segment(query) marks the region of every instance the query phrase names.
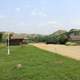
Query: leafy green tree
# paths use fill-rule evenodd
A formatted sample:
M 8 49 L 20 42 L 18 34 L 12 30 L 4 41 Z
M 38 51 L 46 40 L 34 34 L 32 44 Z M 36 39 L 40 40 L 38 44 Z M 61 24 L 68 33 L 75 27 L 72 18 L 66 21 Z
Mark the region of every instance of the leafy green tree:
M 60 40 L 58 42 L 61 44 L 65 44 L 68 40 L 68 39 L 67 35 L 64 34 L 60 35 L 58 39 Z
M 67 34 L 65 33 L 58 35 L 50 35 L 46 38 L 48 38 L 46 42 L 46 43 L 57 44 L 65 44 L 68 40 Z

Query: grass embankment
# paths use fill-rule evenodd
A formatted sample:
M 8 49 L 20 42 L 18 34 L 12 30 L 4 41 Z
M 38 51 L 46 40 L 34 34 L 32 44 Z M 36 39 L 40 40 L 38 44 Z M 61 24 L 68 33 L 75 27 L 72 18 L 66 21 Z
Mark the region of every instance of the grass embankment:
M 19 46 L 14 46 L 16 47 L 11 47 L 11 53 L 8 57 L 7 53 L 7 49 L 5 48 L 1 48 L 0 51 L 0 80 L 80 80 L 80 61 L 78 61 L 64 57 L 56 54 L 51 54 L 53 53 L 49 52 L 36 48 L 32 46 L 21 47 Z M 22 67 L 18 69 L 16 66 L 18 64 L 22 64 Z

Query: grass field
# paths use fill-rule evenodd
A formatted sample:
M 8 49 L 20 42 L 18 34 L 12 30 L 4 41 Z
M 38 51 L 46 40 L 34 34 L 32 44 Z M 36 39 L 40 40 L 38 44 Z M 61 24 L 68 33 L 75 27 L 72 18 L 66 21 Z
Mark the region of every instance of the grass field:
M 33 46 L 27 45 L 29 46 L 23 47 L 18 46 L 14 47 L 11 47 L 11 53 L 8 57 L 7 53 L 7 49 L 5 48 L 1 48 L 0 51 L 0 80 L 80 80 L 80 61 L 78 61 L 68 58 L 55 54 L 53 54 L 50 52 L 45 51 L 37 48 Z M 17 68 L 16 65 L 18 64 L 22 64 L 22 67 L 21 68 Z

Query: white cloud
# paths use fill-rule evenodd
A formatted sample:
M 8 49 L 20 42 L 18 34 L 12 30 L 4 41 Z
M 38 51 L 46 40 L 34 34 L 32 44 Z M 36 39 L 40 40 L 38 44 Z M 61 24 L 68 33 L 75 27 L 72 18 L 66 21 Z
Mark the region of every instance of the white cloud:
M 41 12 L 38 12 L 38 15 L 41 16 L 47 16 L 47 14 L 43 12 L 39 11 Z
M 40 10 L 34 9 L 33 8 L 32 15 L 35 16 L 42 16 L 46 17 L 48 15 L 46 13 Z
M 19 12 L 20 12 L 21 8 L 16 8 L 16 11 Z
M 48 22 L 48 26 L 52 27 L 57 30 L 58 29 L 64 30 L 65 29 L 64 25 L 60 24 L 57 22 L 53 20 L 49 21 Z
M 48 21 L 48 24 L 57 24 L 57 22 L 55 21 Z

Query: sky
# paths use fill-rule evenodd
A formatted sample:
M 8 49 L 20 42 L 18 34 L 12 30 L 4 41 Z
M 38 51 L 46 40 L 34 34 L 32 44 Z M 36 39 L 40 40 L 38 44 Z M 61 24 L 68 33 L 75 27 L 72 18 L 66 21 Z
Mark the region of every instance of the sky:
M 80 0 L 0 0 L 0 31 L 4 31 L 15 32 L 33 34 L 33 33 L 42 34 L 48 34 L 52 33 L 57 30 L 62 29 L 69 30 L 73 28 L 77 28 L 80 29 Z

